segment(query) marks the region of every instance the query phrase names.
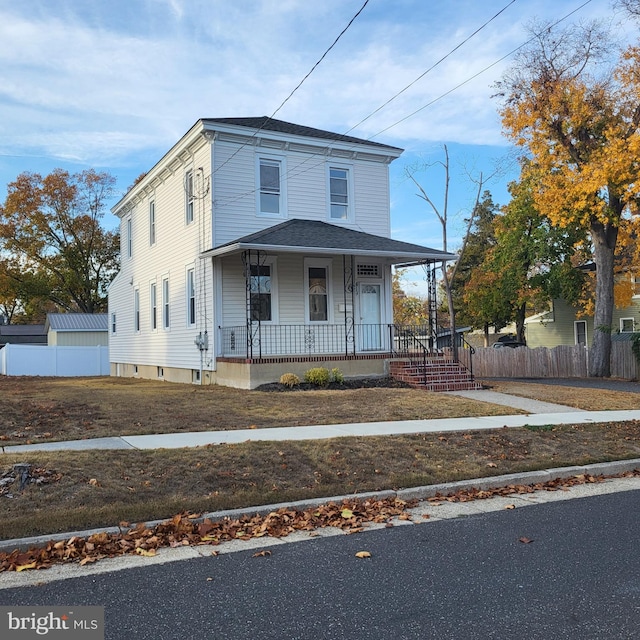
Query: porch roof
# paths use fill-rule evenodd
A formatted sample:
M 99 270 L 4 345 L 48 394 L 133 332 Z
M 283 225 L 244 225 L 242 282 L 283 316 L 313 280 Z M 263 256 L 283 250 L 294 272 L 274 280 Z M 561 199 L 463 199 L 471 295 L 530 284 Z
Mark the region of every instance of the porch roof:
M 350 229 L 321 221 L 292 219 L 203 252 L 202 257 L 218 257 L 250 250 L 297 253 L 308 253 L 328 255 L 352 255 L 385 258 L 389 263 L 409 265 L 430 262 L 451 261 L 457 259 L 457 255 L 415 244 L 409 243 Z

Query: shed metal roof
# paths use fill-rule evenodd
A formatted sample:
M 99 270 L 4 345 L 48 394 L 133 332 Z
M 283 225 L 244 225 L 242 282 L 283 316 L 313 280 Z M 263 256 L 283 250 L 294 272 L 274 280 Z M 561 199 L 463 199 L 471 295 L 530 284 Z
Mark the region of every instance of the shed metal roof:
M 50 330 L 61 332 L 91 332 L 108 331 L 108 323 L 107 314 L 68 313 L 48 313 L 45 327 L 46 331 Z

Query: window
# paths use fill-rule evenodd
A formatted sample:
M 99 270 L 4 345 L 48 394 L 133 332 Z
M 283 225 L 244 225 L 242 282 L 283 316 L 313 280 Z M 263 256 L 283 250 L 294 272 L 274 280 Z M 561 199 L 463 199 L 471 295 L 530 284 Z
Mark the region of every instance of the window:
M 346 220 L 350 217 L 349 198 L 349 170 L 344 168 L 330 167 L 329 172 L 330 196 L 330 219 Z
M 269 159 L 259 158 L 259 212 L 263 214 L 272 215 L 279 215 L 283 214 L 281 180 L 281 161 Z
M 151 328 L 154 332 L 157 328 L 157 286 L 154 281 L 150 286 L 150 312 Z
M 574 325 L 575 345 L 587 345 L 587 330 L 586 321 L 575 321 Z
M 251 321 L 272 321 L 272 266 L 269 264 L 260 265 L 252 264 L 250 267 L 250 299 Z
M 156 226 L 155 205 L 155 201 L 151 200 L 149 203 L 149 244 L 153 246 L 156 242 Z
M 135 288 L 134 291 L 134 328 L 135 332 L 140 332 L 140 300 L 139 289 Z
M 187 324 L 191 326 L 196 324 L 196 311 L 195 288 L 195 270 L 191 268 L 187 270 L 186 286 L 187 298 Z
M 168 278 L 164 278 L 162 282 L 162 286 L 163 320 L 163 328 L 167 330 L 170 326 L 170 311 L 169 288 L 169 282 Z
M 305 270 L 306 288 L 308 297 L 307 302 L 307 320 L 310 322 L 329 322 L 329 270 L 327 265 L 306 265 Z
M 132 258 L 132 219 L 129 217 L 126 222 L 126 231 L 127 253 L 127 257 Z
M 634 322 L 634 318 L 620 318 L 620 333 L 633 333 L 635 329 Z
M 185 175 L 184 183 L 185 187 L 185 221 L 187 225 L 192 223 L 194 220 L 194 188 L 193 171 L 188 171 Z
M 114 335 L 116 332 L 116 313 L 114 312 L 112 312 L 111 317 L 111 330 Z

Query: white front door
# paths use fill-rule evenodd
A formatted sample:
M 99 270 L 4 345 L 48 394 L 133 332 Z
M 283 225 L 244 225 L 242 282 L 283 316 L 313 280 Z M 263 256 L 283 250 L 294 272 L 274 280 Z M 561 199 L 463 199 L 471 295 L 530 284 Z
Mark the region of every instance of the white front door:
M 359 332 L 360 338 L 359 342 L 361 350 L 380 350 L 382 346 L 381 307 L 381 285 L 372 283 L 359 283 Z

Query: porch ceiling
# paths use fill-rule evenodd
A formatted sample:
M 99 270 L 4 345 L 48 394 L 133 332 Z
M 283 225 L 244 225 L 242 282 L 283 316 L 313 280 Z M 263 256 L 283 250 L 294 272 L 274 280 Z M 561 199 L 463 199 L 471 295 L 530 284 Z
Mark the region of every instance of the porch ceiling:
M 428 262 L 452 261 L 457 259 L 457 255 L 409 243 L 350 229 L 320 221 L 292 219 L 209 250 L 202 253 L 202 257 L 218 257 L 242 252 L 246 250 L 258 250 L 268 252 L 283 252 L 328 255 L 350 255 L 383 258 L 390 264 L 412 265 Z

